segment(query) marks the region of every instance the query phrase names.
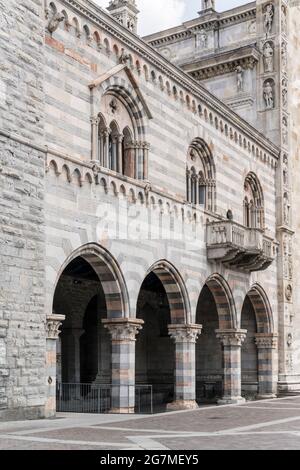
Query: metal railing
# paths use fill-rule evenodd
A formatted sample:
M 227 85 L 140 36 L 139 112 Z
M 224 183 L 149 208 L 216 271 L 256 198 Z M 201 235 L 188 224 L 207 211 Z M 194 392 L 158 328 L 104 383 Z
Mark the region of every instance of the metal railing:
M 112 396 L 112 392 L 116 393 L 116 385 L 71 383 L 57 383 L 56 394 L 56 406 L 58 412 L 62 412 L 100 414 L 109 413 L 113 406 Z M 128 387 L 128 408 L 131 397 L 135 396 L 135 412 L 138 414 L 153 414 L 153 392 L 152 385 L 133 385 Z M 121 390 L 124 392 L 124 385 Z

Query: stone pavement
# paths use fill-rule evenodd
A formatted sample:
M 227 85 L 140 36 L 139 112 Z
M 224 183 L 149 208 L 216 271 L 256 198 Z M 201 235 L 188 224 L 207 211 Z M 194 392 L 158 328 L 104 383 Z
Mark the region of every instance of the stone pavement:
M 198 410 L 173 412 L 148 416 L 126 415 L 80 415 L 59 413 L 56 419 L 35 421 L 11 422 L 0 422 L 0 450 L 42 449 L 53 450 L 175 450 L 257 449 L 274 450 L 300 449 L 300 396 L 252 402 L 240 405 L 203 407 Z

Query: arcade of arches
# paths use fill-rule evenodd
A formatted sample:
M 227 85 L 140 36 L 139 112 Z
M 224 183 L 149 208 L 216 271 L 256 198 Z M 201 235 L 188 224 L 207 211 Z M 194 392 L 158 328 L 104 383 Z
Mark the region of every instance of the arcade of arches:
M 83 250 L 64 267 L 57 284 L 54 296 L 53 313 L 48 319 L 48 337 L 47 341 L 49 377 L 54 375 L 54 381 L 49 381 L 49 408 L 55 407 L 55 375 L 60 383 L 110 384 L 112 388 L 112 412 L 135 412 L 135 385 L 152 385 L 154 404 L 157 409 L 191 409 L 202 403 L 237 403 L 254 396 L 271 397 L 276 393 L 276 346 L 277 336 L 274 332 L 270 307 L 262 289 L 255 285 L 246 296 L 242 310 L 240 328 L 236 322 L 236 315 L 229 288 L 223 279 L 217 275 L 207 280 L 200 294 L 196 311 L 196 325 L 189 322 L 189 305 L 182 281 L 174 268 L 166 263 L 161 263 L 151 268 L 141 285 L 137 305 L 137 318 L 129 319 L 128 304 L 121 274 L 117 272 L 115 261 L 110 265 L 109 255 L 91 254 Z

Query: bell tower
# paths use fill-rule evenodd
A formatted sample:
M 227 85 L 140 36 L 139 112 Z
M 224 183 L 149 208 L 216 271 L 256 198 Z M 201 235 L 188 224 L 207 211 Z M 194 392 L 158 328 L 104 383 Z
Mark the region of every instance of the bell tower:
M 115 19 L 121 23 L 125 27 L 135 34 L 137 33 L 137 29 L 138 15 L 139 11 L 136 4 L 136 0 L 111 0 L 109 5 L 107 9 Z

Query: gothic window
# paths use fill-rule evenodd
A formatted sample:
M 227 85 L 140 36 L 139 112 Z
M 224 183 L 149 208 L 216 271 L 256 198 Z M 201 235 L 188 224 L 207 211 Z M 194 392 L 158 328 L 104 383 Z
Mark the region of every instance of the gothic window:
M 215 190 L 216 186 L 215 179 L 215 168 L 212 154 L 207 144 L 202 139 L 198 138 L 193 141 L 188 150 L 186 182 L 187 194 L 187 201 L 192 204 L 203 206 L 205 210 L 212 211 L 216 211 L 216 197 Z
M 136 123 L 127 108 L 124 102 L 118 99 L 114 96 L 108 94 L 103 97 L 103 102 L 101 105 L 104 113 L 99 113 L 97 118 L 98 134 L 98 144 L 97 151 L 95 156 L 101 166 L 108 169 L 131 178 L 142 179 L 147 179 L 148 153 L 149 146 L 144 140 L 140 140 L 142 136 L 139 133 L 140 126 Z
M 264 229 L 264 202 L 262 189 L 259 181 L 255 174 L 251 172 L 247 176 L 245 180 L 244 187 L 244 199 L 243 203 L 244 215 L 244 225 L 249 228 Z

